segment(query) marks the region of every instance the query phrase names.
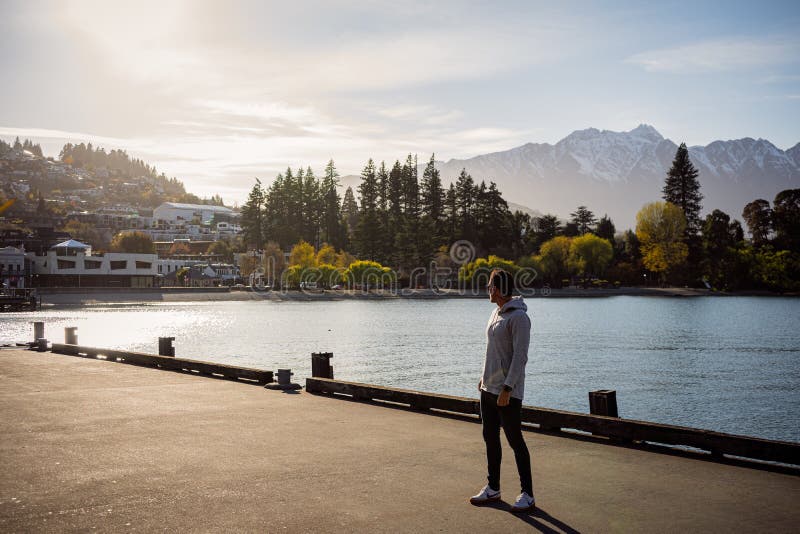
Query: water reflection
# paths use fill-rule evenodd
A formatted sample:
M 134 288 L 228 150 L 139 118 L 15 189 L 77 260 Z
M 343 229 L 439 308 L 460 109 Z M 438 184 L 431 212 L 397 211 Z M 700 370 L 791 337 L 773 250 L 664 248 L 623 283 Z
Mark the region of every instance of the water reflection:
M 533 324 L 526 404 L 587 412 L 589 390 L 605 388 L 617 389 L 621 416 L 773 438 L 800 441 L 800 415 L 796 409 L 800 396 L 800 299 L 751 297 L 670 299 L 666 298 L 618 297 L 602 299 L 533 299 L 528 301 Z M 46 321 L 46 338 L 63 342 L 64 326 L 77 326 L 80 344 L 156 352 L 158 336 L 174 336 L 178 356 L 264 368 L 291 367 L 299 379 L 310 374 L 310 352 L 335 352 L 333 362 L 337 378 L 473 397 L 482 362 L 485 324 L 493 305 L 483 300 L 394 300 L 390 301 L 165 303 L 56 309 L 0 316 L 0 343 L 30 339 L 33 319 Z

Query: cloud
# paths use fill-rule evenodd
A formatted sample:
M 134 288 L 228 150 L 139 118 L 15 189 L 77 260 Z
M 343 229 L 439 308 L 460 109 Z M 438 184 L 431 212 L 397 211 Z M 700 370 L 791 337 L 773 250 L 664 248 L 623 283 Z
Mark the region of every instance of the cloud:
M 391 119 L 416 123 L 427 125 L 444 125 L 452 122 L 462 117 L 464 113 L 459 110 L 443 110 L 431 105 L 415 105 L 402 105 L 383 108 L 377 110 L 378 115 Z
M 795 61 L 800 51 L 800 42 L 795 38 L 777 38 L 760 40 L 731 38 L 727 39 L 708 41 L 671 48 L 638 53 L 626 59 L 626 63 L 637 65 L 649 72 L 689 73 L 711 71 L 729 71 L 747 69 L 763 66 L 780 64 Z

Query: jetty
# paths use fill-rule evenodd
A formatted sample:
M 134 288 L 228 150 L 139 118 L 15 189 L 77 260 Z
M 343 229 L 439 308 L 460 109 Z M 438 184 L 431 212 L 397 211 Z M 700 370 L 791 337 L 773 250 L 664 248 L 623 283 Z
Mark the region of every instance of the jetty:
M 537 511 L 519 515 L 508 512 L 519 489 L 512 455 L 506 444 L 502 478 L 503 503 L 481 509 L 466 502 L 485 482 L 484 447 L 478 422 L 464 417 L 370 402 L 349 401 L 333 394 L 270 390 L 262 387 L 263 377 L 227 376 L 224 367 L 170 372 L 142 365 L 125 365 L 102 359 L 14 349 L 0 350 L 0 453 L 4 468 L 0 473 L 0 531 L 33 531 L 346 532 L 668 532 L 793 531 L 800 522 L 800 476 L 794 471 L 728 463 L 677 453 L 663 453 L 538 431 L 524 433 L 532 458 Z
M 0 288 L 0 312 L 9 311 L 32 311 L 37 309 L 41 304 L 41 300 L 35 288 Z

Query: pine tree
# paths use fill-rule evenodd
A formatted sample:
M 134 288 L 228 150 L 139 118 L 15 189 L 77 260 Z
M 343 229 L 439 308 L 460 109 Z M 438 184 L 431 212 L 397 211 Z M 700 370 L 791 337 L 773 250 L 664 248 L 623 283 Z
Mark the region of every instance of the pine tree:
M 245 239 L 247 243 L 252 245 L 257 250 L 262 250 L 265 239 L 263 234 L 264 226 L 264 215 L 265 193 L 262 187 L 260 180 L 256 177 L 256 183 L 249 194 L 247 202 L 242 206 L 241 215 L 241 224 Z
M 354 238 L 360 257 L 364 259 L 375 260 L 380 252 L 381 231 L 378 214 L 379 188 L 374 162 L 371 158 L 361 173 L 362 181 L 359 186 L 360 202 L 358 221 L 355 228 Z
M 570 214 L 571 218 L 571 223 L 573 223 L 577 229 L 579 236 L 593 231 L 593 227 L 598 222 L 593 212 L 589 210 L 586 206 L 579 206 L 575 212 Z
M 321 210 L 321 203 L 320 194 L 321 188 L 310 166 L 305 173 L 305 179 L 303 189 L 304 194 L 303 199 L 303 239 L 313 244 L 317 247 L 321 246 L 320 237 L 320 222 L 319 218 Z
M 686 233 L 688 237 L 696 235 L 701 228 L 702 224 L 700 217 L 701 203 L 703 196 L 700 192 L 700 185 L 698 179 L 699 173 L 691 163 L 686 143 L 681 143 L 677 150 L 672 166 L 668 172 L 662 192 L 664 200 L 680 207 L 687 221 Z
M 597 236 L 607 240 L 613 244 L 616 231 L 615 226 L 610 218 L 606 214 L 598 221 L 596 229 L 596 234 Z
M 353 234 L 358 222 L 359 213 L 358 212 L 358 208 L 352 188 L 348 187 L 345 193 L 342 205 L 342 214 L 347 226 L 348 234 Z M 349 235 L 348 236 L 349 241 Z
M 443 216 L 445 194 L 443 189 L 439 171 L 435 167 L 435 161 L 433 153 L 424 171 L 421 185 L 422 209 L 423 213 L 429 216 L 438 226 Z
M 461 239 L 474 240 L 474 214 L 473 212 L 476 201 L 477 193 L 473 179 L 463 168 L 455 184 L 458 225 L 457 239 Z
M 456 241 L 456 237 L 458 230 L 458 213 L 457 196 L 455 186 L 452 182 L 445 195 L 445 206 L 444 210 L 445 224 L 445 234 L 447 243 L 452 243 Z
M 339 175 L 335 167 L 333 160 L 331 159 L 325 169 L 325 173 L 320 188 L 321 202 L 322 206 L 320 215 L 321 225 L 321 240 L 330 244 L 336 248 L 342 248 L 345 244 L 345 239 L 344 230 L 342 224 L 342 217 L 340 199 L 337 188 L 339 184 Z

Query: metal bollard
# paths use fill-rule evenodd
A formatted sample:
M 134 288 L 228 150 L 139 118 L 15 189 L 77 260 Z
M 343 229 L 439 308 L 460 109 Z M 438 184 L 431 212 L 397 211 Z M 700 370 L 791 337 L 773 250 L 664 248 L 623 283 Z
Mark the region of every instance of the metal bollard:
M 173 342 L 175 339 L 175 337 L 159 337 L 159 355 L 164 356 L 175 357 L 175 349 L 173 346 Z
M 285 385 L 291 383 L 291 377 L 293 374 L 290 369 L 278 369 L 277 373 L 278 377 L 278 384 Z
M 589 392 L 590 412 L 593 415 L 599 415 L 613 417 L 619 417 L 615 390 L 598 390 Z
M 330 360 L 333 356 L 333 353 L 312 353 L 312 377 L 333 379 L 334 378 L 332 365 L 330 364 Z
M 42 338 L 44 338 L 44 322 L 35 322 L 33 323 L 34 327 L 34 342 Z
M 78 340 L 76 332 L 78 327 L 65 327 L 65 344 L 78 345 Z
M 293 374 L 290 369 L 278 369 L 277 373 L 278 377 L 277 383 L 272 383 L 266 384 L 265 388 L 276 390 L 297 390 L 303 388 L 298 384 L 291 382 L 291 377 Z

